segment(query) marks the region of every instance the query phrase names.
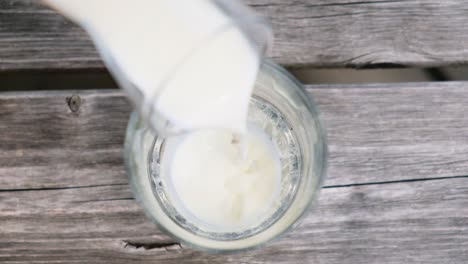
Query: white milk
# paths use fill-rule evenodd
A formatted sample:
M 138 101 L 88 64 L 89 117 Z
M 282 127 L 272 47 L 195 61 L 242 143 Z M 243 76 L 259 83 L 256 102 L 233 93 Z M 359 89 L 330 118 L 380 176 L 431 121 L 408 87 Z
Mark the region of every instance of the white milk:
M 279 192 L 280 180 L 280 165 L 279 157 L 266 134 L 252 126 L 243 140 L 245 153 L 240 153 L 240 149 L 234 139 L 231 132 L 217 130 L 193 132 L 185 136 L 171 138 L 166 142 L 162 163 L 163 179 L 172 190 L 170 199 L 183 204 L 188 215 L 193 215 L 199 222 L 204 223 L 215 229 L 232 231 L 247 228 L 250 224 L 257 223 L 271 206 Z
M 248 105 L 259 66 L 259 56 L 241 31 L 235 26 L 233 21 L 208 0 L 47 0 L 48 3 L 84 27 L 92 37 L 107 64 L 116 64 L 142 93 L 146 103 L 150 102 L 155 109 L 179 128 L 191 131 L 198 130 L 185 136 L 169 139 L 166 149 L 168 154 L 164 156 L 163 165 L 168 173 L 168 181 L 173 187 L 172 200 L 194 217 L 203 223 L 221 228 L 235 229 L 253 222 L 269 208 L 279 189 L 280 179 L 279 159 L 269 139 L 259 131 L 252 130 L 244 136 L 246 154 L 241 158 L 238 145 L 232 143 L 232 131 L 245 134 Z M 139 108 L 142 102 L 135 102 Z
M 209 0 L 47 0 L 46 2 L 85 28 L 94 40 L 106 63 L 109 55 L 118 66 L 160 113 L 178 128 L 188 130 L 221 127 L 241 132 L 245 132 L 245 127 L 248 103 L 259 66 L 259 58 L 252 46 L 230 18 L 226 15 Z

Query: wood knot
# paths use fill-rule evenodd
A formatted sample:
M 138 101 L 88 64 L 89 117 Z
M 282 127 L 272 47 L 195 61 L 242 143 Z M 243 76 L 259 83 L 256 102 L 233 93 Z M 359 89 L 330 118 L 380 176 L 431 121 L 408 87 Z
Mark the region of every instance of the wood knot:
M 71 97 L 67 97 L 66 100 L 69 107 L 71 111 L 75 113 L 78 112 L 82 103 L 82 101 L 79 95 L 72 95 Z

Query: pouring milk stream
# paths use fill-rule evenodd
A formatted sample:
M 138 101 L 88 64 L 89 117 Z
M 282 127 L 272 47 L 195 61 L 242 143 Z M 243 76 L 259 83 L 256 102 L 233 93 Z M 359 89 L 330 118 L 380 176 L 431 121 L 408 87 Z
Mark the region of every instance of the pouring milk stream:
M 249 223 L 270 205 L 278 193 L 280 181 L 279 158 L 271 141 L 257 128 L 248 129 L 247 122 L 248 107 L 260 63 L 260 54 L 246 34 L 216 1 L 198 0 L 46 0 L 45 2 L 84 28 L 92 38 L 105 63 L 118 82 L 127 93 L 140 112 L 150 122 L 170 122 L 172 131 L 183 131 L 188 133 L 168 138 L 167 154 L 163 160 L 169 172 L 167 181 L 174 185 L 173 198 L 195 218 L 220 228 L 234 230 Z M 164 124 L 151 124 L 159 132 L 164 129 Z M 235 143 L 240 139 L 234 135 L 242 135 L 243 147 Z

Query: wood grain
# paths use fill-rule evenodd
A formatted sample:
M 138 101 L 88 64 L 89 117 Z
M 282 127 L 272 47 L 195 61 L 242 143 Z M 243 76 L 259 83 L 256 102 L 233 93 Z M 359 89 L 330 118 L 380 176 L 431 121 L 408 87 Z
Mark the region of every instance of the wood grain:
M 316 206 L 295 230 L 264 248 L 234 255 L 216 255 L 197 252 L 176 243 L 159 232 L 145 217 L 134 201 L 125 199 L 106 200 L 112 188 L 114 194 L 129 193 L 126 187 L 89 188 L 84 194 L 81 190 L 48 190 L 24 192 L 1 192 L 0 243 L 0 262 L 5 263 L 176 263 L 334 263 L 464 263 L 468 257 L 468 209 L 465 204 L 468 199 L 468 178 L 452 179 L 419 181 L 409 183 L 373 184 L 351 187 L 323 189 Z M 90 200 L 84 201 L 88 195 L 92 196 Z
M 131 107 L 119 91 L 107 90 L 67 92 L 0 93 L 0 259 L 2 263 L 269 263 L 465 263 L 468 258 L 468 168 L 467 153 L 468 119 L 465 114 L 468 106 L 468 82 L 339 86 L 307 86 L 318 104 L 327 129 L 330 151 L 328 179 L 316 205 L 298 228 L 265 248 L 235 255 L 212 255 L 196 252 L 182 246 L 162 233 L 149 221 L 133 199 L 123 167 L 122 148 L 126 124 Z
M 114 92 L 88 93 L 81 97 L 81 105 L 76 112 L 72 111 L 68 104 L 67 98 L 71 97 L 74 93 L 48 92 L 30 92 L 19 94 L 3 94 L 0 98 L 0 133 L 2 137 L 0 148 L 0 179 L 0 189 L 49 188 L 114 184 L 127 184 L 125 177 L 118 177 L 124 174 L 122 151 L 126 124 L 130 113 L 130 106 L 122 94 Z
M 415 179 L 468 175 L 468 145 L 466 140 L 468 136 L 468 108 L 467 83 L 453 82 L 429 83 L 377 85 L 310 86 L 309 90 L 315 97 L 327 128 L 330 159 L 328 185 L 342 185 L 358 183 L 381 182 Z
M 468 60 L 468 34 L 466 28 L 468 24 L 468 2 L 460 0 L 376 0 L 368 1 L 346 0 L 311 0 L 293 1 L 271 0 L 248 0 L 247 3 L 269 19 L 274 29 L 275 37 L 274 47 L 268 55 L 276 61 L 290 67 L 341 67 L 434 66 L 458 64 L 466 64 Z M 79 28 L 56 13 L 40 5 L 39 1 L 31 0 L 0 1 L 0 71 L 23 70 L 102 70 L 104 67 L 87 35 Z
M 327 130 L 330 151 L 328 185 L 340 185 L 468 175 L 468 145 L 465 140 L 468 136 L 468 96 L 467 83 L 459 82 L 431 83 L 380 85 L 308 86 L 318 105 Z M 2 93 L 0 97 L 0 132 L 2 139 L 0 146 L 0 175 L 11 175 L 0 179 L 0 189 L 57 188 L 73 186 L 104 185 L 111 183 L 126 184 L 122 159 L 122 148 L 126 125 L 131 108 L 123 94 L 116 90 L 100 91 L 13 93 Z M 81 102 L 79 107 L 69 107 L 67 99 L 75 95 L 79 96 Z

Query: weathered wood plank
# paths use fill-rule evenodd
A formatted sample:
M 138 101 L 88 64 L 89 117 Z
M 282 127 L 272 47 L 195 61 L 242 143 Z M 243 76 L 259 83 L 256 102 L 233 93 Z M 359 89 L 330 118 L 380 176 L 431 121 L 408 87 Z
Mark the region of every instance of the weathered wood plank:
M 310 86 L 309 90 L 315 97 L 328 131 L 330 161 L 327 185 L 343 185 L 364 182 L 379 182 L 438 177 L 468 175 L 468 117 L 467 113 L 468 101 L 468 83 L 447 82 L 445 83 L 433 83 L 374 85 Z
M 362 263 L 465 263 L 468 256 L 468 178 L 433 180 L 406 183 L 378 184 L 351 187 L 323 189 L 316 208 L 310 212 L 297 229 L 262 249 L 234 255 L 213 255 L 197 252 L 176 244 L 152 226 L 135 203 L 130 200 L 97 201 L 112 196 L 98 189 L 89 189 L 85 194 L 78 190 L 47 190 L 24 193 L 6 192 L 1 195 L 0 234 L 0 262 L 5 263 L 152 263 L 314 263 L 320 264 L 341 263 L 357 264 Z M 86 197 L 86 194 L 100 197 L 95 201 L 73 203 Z M 115 189 L 115 193 L 128 193 L 127 188 L 107 187 Z M 37 207 L 45 207 L 36 212 Z
M 468 137 L 468 83 L 455 82 L 451 83 L 429 83 L 382 85 L 308 86 L 316 100 L 327 128 L 330 153 L 330 164 L 327 185 L 338 185 L 468 175 L 468 145 L 466 141 Z M 122 148 L 130 107 L 125 97 L 117 90 L 79 91 L 81 102 L 77 112 L 73 112 L 67 103 L 67 99 L 74 92 L 0 93 L 0 132 L 2 139 L 0 146 L 0 175 L 9 175 L 0 178 L 0 190 L 10 189 L 55 188 L 113 184 L 126 184 L 122 158 Z
M 71 93 L 45 93 L 37 92 L 23 93 L 19 96 L 12 94 L 3 94 L 0 98 L 0 133 L 2 137 L 0 147 L 0 178 L 0 189 L 49 188 L 111 184 L 127 184 L 126 178 L 120 176 L 124 174 L 122 151 L 126 125 L 130 112 L 130 107 L 126 99 L 120 92 L 106 92 L 100 93 L 88 93 L 82 96 L 81 106 L 77 112 L 73 112 L 68 105 L 67 100 Z
M 128 186 L 122 159 L 122 147 L 130 106 L 120 91 L 107 90 L 67 92 L 0 93 L 0 259 L 1 263 L 72 263 L 76 262 L 127 263 L 194 263 L 198 262 L 221 263 L 405 263 L 464 263 L 468 257 L 468 162 L 464 159 L 468 151 L 467 135 L 468 83 L 423 83 L 399 85 L 307 86 L 319 106 L 328 131 L 330 151 L 329 175 L 316 207 L 297 229 L 263 249 L 236 255 L 210 255 L 183 248 L 158 230 L 144 215 L 133 199 Z M 81 99 L 67 100 L 73 94 L 79 95 Z
M 368 1 L 346 0 L 311 0 L 293 1 L 271 0 L 248 0 L 247 2 L 262 14 L 269 18 L 273 26 L 276 39 L 269 57 L 282 64 L 293 67 L 313 66 L 318 67 L 346 66 L 351 67 L 367 67 L 387 65 L 431 66 L 468 63 L 468 51 L 466 47 L 468 36 L 466 29 L 468 18 L 466 14 L 468 3 L 461 0 L 376 0 Z M 83 31 L 54 12 L 40 5 L 39 1 L 29 0 L 0 1 L 0 70 L 51 69 L 59 70 L 74 69 L 103 69 L 103 65 L 97 55 L 91 42 Z

